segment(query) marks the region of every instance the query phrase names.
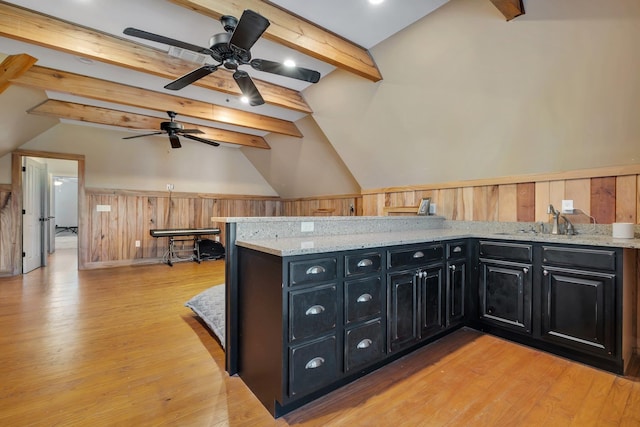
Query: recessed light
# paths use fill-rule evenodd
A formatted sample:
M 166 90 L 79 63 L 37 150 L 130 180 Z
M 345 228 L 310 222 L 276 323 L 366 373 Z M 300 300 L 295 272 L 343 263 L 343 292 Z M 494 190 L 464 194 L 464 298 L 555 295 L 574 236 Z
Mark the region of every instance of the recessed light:
M 240 99 L 242 103 L 247 104 L 249 104 L 249 98 L 245 96 L 242 96 Z
M 291 59 L 286 59 L 283 64 L 287 67 L 292 68 L 296 67 L 296 65 L 295 61 Z

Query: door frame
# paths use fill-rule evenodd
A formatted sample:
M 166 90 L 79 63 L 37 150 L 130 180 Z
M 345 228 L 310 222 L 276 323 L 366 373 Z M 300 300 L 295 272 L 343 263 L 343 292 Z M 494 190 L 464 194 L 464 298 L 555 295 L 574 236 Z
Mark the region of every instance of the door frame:
M 88 239 L 85 182 L 85 155 L 25 150 L 17 150 L 12 152 L 11 169 L 11 213 L 14 225 L 11 241 L 14 242 L 12 257 L 12 275 L 22 275 L 22 254 L 23 250 L 22 241 L 23 222 L 22 213 L 23 182 L 22 169 L 23 157 L 37 157 L 77 161 L 78 185 L 78 245 L 77 250 L 78 270 L 84 269 L 88 261 Z

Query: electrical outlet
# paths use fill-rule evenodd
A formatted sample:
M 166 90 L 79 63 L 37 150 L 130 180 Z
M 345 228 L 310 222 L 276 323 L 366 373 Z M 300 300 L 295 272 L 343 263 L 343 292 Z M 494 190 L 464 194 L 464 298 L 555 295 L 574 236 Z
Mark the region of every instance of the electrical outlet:
M 568 213 L 566 214 L 572 213 L 574 212 L 573 201 L 574 200 L 562 200 L 562 213 Z
M 313 232 L 314 230 L 314 222 L 301 222 L 301 232 Z
M 174 189 L 174 185 L 170 183 L 169 182 L 166 186 L 168 191 L 173 191 Z
M 137 248 L 141 247 L 141 242 L 140 240 L 136 240 L 135 243 L 135 247 Z
M 436 214 L 436 204 L 434 203 L 430 203 L 429 208 L 429 214 L 434 215 Z

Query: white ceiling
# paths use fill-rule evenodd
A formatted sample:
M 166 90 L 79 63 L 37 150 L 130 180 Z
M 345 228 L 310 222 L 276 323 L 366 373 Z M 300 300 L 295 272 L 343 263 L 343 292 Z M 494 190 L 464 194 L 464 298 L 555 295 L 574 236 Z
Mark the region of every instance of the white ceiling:
M 123 38 L 130 38 L 122 33 L 125 27 L 133 27 L 208 48 L 209 37 L 223 31 L 221 24 L 210 18 L 164 0 L 59 0 L 53 1 L 31 0 L 12 0 L 6 2 Z M 370 48 L 436 9 L 449 0 L 387 0 L 379 5 L 370 5 L 367 0 L 324 0 L 315 2 L 291 0 L 275 0 L 271 2 L 366 48 Z M 300 119 L 304 114 L 270 105 L 251 107 L 241 103 L 237 97 L 193 86 L 189 86 L 177 92 L 163 89 L 166 79 L 98 62 L 87 64 L 75 56 L 13 40 L 0 37 L 0 53 L 9 54 L 26 53 L 38 59 L 37 65 L 58 69 L 179 96 L 244 110 L 292 121 Z M 291 57 L 300 66 L 317 70 L 324 76 L 334 70 L 333 66 L 261 38 L 252 49 L 252 57 L 281 61 Z M 46 93 L 49 98 L 69 101 L 162 117 L 162 113 L 109 104 L 89 99 L 83 99 L 52 91 Z M 301 91 L 310 83 L 256 71 L 249 68 L 248 72 L 252 77 Z M 255 131 L 189 119 L 193 123 L 262 135 L 259 131 Z M 134 38 L 129 39 L 167 51 L 168 46 Z M 25 104 L 23 111 L 34 106 Z M 194 69 L 200 66 L 194 63 Z

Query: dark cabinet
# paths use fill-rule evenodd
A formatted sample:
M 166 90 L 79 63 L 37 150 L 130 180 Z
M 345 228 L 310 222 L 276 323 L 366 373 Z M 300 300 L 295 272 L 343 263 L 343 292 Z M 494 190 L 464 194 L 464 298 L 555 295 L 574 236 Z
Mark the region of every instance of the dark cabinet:
M 533 272 L 532 268 L 533 254 L 532 245 L 522 243 L 481 241 L 479 245 L 479 278 L 478 282 L 479 314 L 480 318 L 484 323 L 503 328 L 528 334 L 532 334 L 532 309 L 533 305 L 532 280 Z
M 461 323 L 465 320 L 466 312 L 467 286 L 468 279 L 467 275 L 468 253 L 468 241 L 462 241 L 450 242 L 446 244 L 447 249 L 446 253 L 447 259 L 446 267 L 447 269 L 445 302 L 446 314 L 446 320 L 445 325 L 448 327 Z
M 446 326 L 445 317 L 445 279 L 443 276 L 443 269 L 440 265 L 423 270 L 419 274 L 419 280 L 420 300 L 419 304 L 420 312 L 420 322 L 421 326 L 420 337 L 427 337 L 439 332 Z
M 337 316 L 337 289 L 336 284 L 328 284 L 330 285 L 321 286 L 300 290 L 296 290 L 289 292 L 289 339 L 291 342 L 321 334 L 336 328 Z
M 417 342 L 419 337 L 418 326 L 419 317 L 418 306 L 418 289 L 417 272 L 414 270 L 406 272 L 399 272 L 388 275 L 388 329 L 389 351 L 395 351 Z
M 615 250 L 603 250 L 548 247 L 543 247 L 542 284 L 542 339 L 573 349 L 602 356 L 611 356 L 616 354 L 616 293 Z
M 372 320 L 345 330 L 345 371 L 350 372 L 369 365 L 374 362 L 381 360 L 385 356 L 383 329 L 381 318 L 376 318 Z
M 387 310 L 388 314 L 388 351 L 393 352 L 404 349 L 444 331 L 447 327 L 459 325 L 464 321 L 465 309 L 466 269 L 467 241 L 447 245 L 446 257 L 451 259 L 445 260 L 445 245 L 440 243 L 408 249 L 392 250 L 388 253 L 388 266 L 389 270 L 387 282 L 388 290 Z
M 484 260 L 480 262 L 479 304 L 481 317 L 484 321 L 498 326 L 525 332 L 530 334 L 532 330 L 532 274 L 531 265 L 505 262 Z
M 314 341 L 290 348 L 289 379 L 289 396 L 293 397 L 306 394 L 329 384 L 337 379 L 339 374 L 337 352 L 337 342 L 335 334 Z

